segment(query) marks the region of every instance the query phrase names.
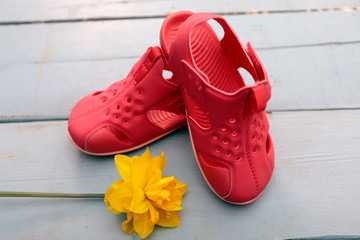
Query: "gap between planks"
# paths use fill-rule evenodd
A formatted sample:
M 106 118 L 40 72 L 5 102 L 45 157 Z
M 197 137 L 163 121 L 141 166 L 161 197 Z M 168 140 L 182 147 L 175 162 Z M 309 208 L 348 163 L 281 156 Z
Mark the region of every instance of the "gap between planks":
M 353 111 L 360 110 L 360 107 L 356 107 L 352 108 L 350 107 L 348 108 L 326 108 L 320 109 L 322 108 L 316 109 L 288 109 L 284 110 L 276 109 L 270 111 L 266 111 L 265 110 L 266 114 L 271 114 L 276 112 L 280 113 L 301 112 L 310 112 L 331 111 Z M 60 117 L 58 118 L 26 118 L 20 119 L 22 118 L 16 119 L 6 119 L 0 120 L 0 124 L 15 123 L 20 123 L 41 122 L 49 122 L 64 121 L 68 121 L 68 117 Z
M 167 15 L 162 15 L 137 16 L 113 17 L 104 17 L 82 18 L 58 19 L 41 20 L 25 21 L 6 21 L 0 22 L 0 26 L 3 25 L 16 25 L 39 24 L 45 24 L 68 23 L 86 22 L 99 21 L 105 21 L 124 20 L 147 19 L 166 18 L 168 14 Z M 225 16 L 238 15 L 253 15 L 274 14 L 278 14 L 301 13 L 326 12 L 331 12 L 338 11 L 343 12 L 360 11 L 360 6 L 344 6 L 346 7 L 326 8 L 315 8 L 303 9 L 281 10 L 254 10 L 246 11 L 224 12 L 212 12 L 212 13 Z

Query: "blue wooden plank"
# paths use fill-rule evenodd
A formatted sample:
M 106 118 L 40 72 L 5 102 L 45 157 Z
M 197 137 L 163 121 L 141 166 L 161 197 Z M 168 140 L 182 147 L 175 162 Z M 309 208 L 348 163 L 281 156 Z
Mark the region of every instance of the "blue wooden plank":
M 276 165 L 274 175 L 269 185 L 260 198 L 250 205 L 236 206 L 223 202 L 213 194 L 202 177 L 194 158 L 186 127 L 150 145 L 150 149 L 155 156 L 163 149 L 168 162 L 163 174 L 175 176 L 190 186 L 184 198 L 181 225 L 176 229 L 156 228 L 149 239 L 263 239 L 304 238 L 333 239 L 337 237 L 352 239 L 360 235 L 360 210 L 358 200 L 360 196 L 359 124 L 360 119 L 358 74 L 360 40 L 359 1 L 346 0 L 314 1 L 307 0 L 294 2 L 284 1 L 205 1 L 191 2 L 194 11 L 242 11 L 261 10 L 261 14 L 232 16 L 227 18 L 243 41 L 251 40 L 268 70 L 273 87 L 273 96 L 267 109 L 278 112 L 268 114 L 276 155 Z M 75 102 L 90 91 L 100 89 L 125 76 L 132 65 L 149 44 L 156 45 L 162 18 L 154 19 L 119 21 L 18 25 L 0 26 L 0 121 L 66 118 Z M 113 157 L 94 157 L 80 153 L 66 137 L 66 121 L 41 121 L 37 122 L 0 123 L 0 190 L 88 193 L 103 193 L 119 176 L 114 166 Z M 121 224 L 125 217 L 110 213 L 101 200 L 39 199 L 22 199 L 0 198 L 0 225 L 1 239 L 139 239 L 134 235 L 122 233 Z M 0 2 L 0 21 L 35 21 L 43 19 L 63 20 L 114 16 L 120 18 L 146 17 L 150 15 L 159 17 L 188 5 L 190 1 L 144 1 L 116 2 L 90 0 L 53 2 L 38 0 L 16 2 L 5 0 Z M 129 156 L 140 155 L 145 149 L 130 152 Z M 317 109 L 345 109 L 353 110 L 313 111 Z M 266 15 L 270 11 L 278 11 L 283 13 Z M 331 12 L 333 7 L 342 9 Z
M 0 101 L 13 103 L 0 105 L 0 121 L 39 119 L 66 119 L 75 103 L 89 92 L 105 88 L 113 82 L 123 78 L 132 66 L 149 45 L 158 45 L 158 35 L 154 34 L 160 27 L 162 20 L 136 20 L 95 23 L 83 23 L 25 26 L 1 26 L 0 31 L 5 37 L 0 39 L 0 82 L 2 83 Z M 304 109 L 357 108 L 360 102 L 358 93 L 359 82 L 354 80 L 359 76 L 358 70 L 360 29 L 359 12 L 330 12 L 325 13 L 303 13 L 295 14 L 231 16 L 227 18 L 243 42 L 251 41 L 258 52 L 269 74 L 273 89 L 273 96 L 268 106 L 268 111 L 276 111 Z M 34 39 L 24 42 L 20 36 L 24 31 L 29 35 L 35 35 Z M 132 29 L 124 34 L 123 29 Z M 84 37 L 88 37 L 84 43 Z
M 4 66 L 15 64 L 33 63 L 38 64 L 65 62 L 90 61 L 115 59 L 141 56 L 146 48 L 152 45 L 159 45 L 159 33 L 163 18 L 161 19 L 144 19 L 98 22 L 62 23 L 53 24 L 8 26 L 0 26 L 0 64 Z M 330 43 L 343 43 L 360 41 L 360 11 L 348 12 L 335 11 L 321 13 L 317 12 L 290 14 L 254 15 L 243 15 L 227 16 L 226 19 L 238 35 L 242 42 L 250 41 L 256 49 L 260 49 L 292 47 L 308 45 L 318 45 Z M 24 42 L 23 35 L 32 36 Z
M 236 206 L 224 202 L 213 194 L 202 177 L 193 155 L 187 129 L 182 129 L 150 145 L 150 149 L 153 155 L 157 155 L 164 149 L 167 162 L 163 175 L 174 176 L 189 186 L 183 202 L 184 208 L 181 212 L 182 224 L 176 229 L 157 228 L 149 239 L 236 239 L 240 236 L 244 238 L 267 239 L 297 238 L 315 236 L 340 235 L 359 235 L 360 210 L 358 202 L 360 195 L 360 165 L 359 132 L 360 110 L 346 110 L 344 111 L 319 111 L 285 112 L 268 114 L 271 134 L 275 145 L 276 162 L 274 174 L 268 186 L 259 199 L 250 205 Z M 66 135 L 66 121 L 5 124 L 0 124 L 0 131 L 5 138 L 0 138 L 0 189 L 5 190 L 89 193 L 102 193 L 115 181 L 119 179 L 112 157 L 92 157 L 81 153 L 71 144 Z M 70 237 L 96 239 L 100 237 L 107 239 L 132 239 L 136 236 L 124 234 L 120 226 L 123 216 L 117 216 L 107 211 L 104 202 L 95 200 L 26 200 L 1 198 L 0 203 L 1 213 L 0 217 L 2 237 L 6 239 L 43 238 L 49 239 Z M 144 149 L 129 153 L 129 156 L 140 155 Z
M 263 0 L 251 1 L 237 0 L 239 1 L 227 0 L 220 1 L 212 0 L 203 0 L 199 1 L 181 0 L 163 1 L 159 0 L 145 1 L 117 1 L 107 0 L 103 1 L 93 0 L 69 0 L 57 1 L 35 0 L 20 0 L 16 1 L 8 0 L 2 0 L 0 3 L 0 22 L 32 21 L 45 20 L 57 20 L 109 18 L 117 17 L 126 18 L 160 16 L 164 16 L 170 12 L 187 9 L 195 12 L 238 13 L 250 12 L 252 15 L 256 12 L 263 12 L 268 13 L 273 11 L 277 12 L 281 11 L 288 12 L 294 11 L 319 10 L 325 9 L 331 10 L 335 8 L 343 8 L 345 11 L 360 5 L 358 0 L 327 0 L 315 1 L 311 0 L 293 1 L 282 0 L 272 1 Z
M 268 104 L 267 111 L 307 110 L 312 109 L 348 109 L 360 107 L 360 96 L 358 92 L 360 88 L 360 82 L 356 80 L 360 74 L 360 69 L 354 66 L 360 65 L 360 43 L 339 45 L 335 44 L 316 46 L 267 50 L 259 50 L 258 53 L 268 72 L 272 87 L 272 97 Z M 0 79 L 4 79 L 1 88 L 0 102 L 7 103 L 0 106 L 0 121 L 4 122 L 21 120 L 44 119 L 66 119 L 69 115 L 72 108 L 82 97 L 93 91 L 103 89 L 116 81 L 125 77 L 132 65 L 136 62 L 135 58 L 112 60 L 57 63 L 39 65 L 26 64 L 6 67 L 0 70 Z

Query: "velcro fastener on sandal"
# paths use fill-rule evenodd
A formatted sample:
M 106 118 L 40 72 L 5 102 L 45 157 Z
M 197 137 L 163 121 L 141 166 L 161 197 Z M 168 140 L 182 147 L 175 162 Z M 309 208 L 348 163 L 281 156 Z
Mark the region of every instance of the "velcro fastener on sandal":
M 170 69 L 167 65 L 167 63 L 164 58 L 161 49 L 158 47 L 149 47 L 147 51 L 139 61 L 136 65 L 137 67 L 136 69 L 134 68 L 133 76 L 132 77 L 136 84 L 142 80 L 151 69 L 156 61 L 160 57 L 163 59 L 164 69 Z

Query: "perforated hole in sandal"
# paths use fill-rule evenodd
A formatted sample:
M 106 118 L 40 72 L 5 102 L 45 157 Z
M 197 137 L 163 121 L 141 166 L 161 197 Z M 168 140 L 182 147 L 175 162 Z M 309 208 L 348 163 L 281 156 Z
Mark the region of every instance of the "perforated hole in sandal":
M 169 81 L 173 76 L 172 72 L 167 70 L 163 70 L 162 74 L 163 78 Z
M 229 119 L 229 122 L 233 124 L 234 123 L 236 122 L 236 118 L 233 117 Z

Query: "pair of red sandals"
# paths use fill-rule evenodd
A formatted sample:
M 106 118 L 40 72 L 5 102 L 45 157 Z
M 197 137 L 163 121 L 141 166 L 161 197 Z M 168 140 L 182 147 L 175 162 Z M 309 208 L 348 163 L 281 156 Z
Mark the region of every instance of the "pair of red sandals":
M 83 98 L 75 106 L 68 121 L 68 133 L 73 143 L 83 152 L 95 155 L 108 155 L 130 151 L 144 146 L 166 135 L 187 123 L 195 156 L 202 173 L 212 190 L 225 201 L 236 204 L 245 204 L 254 201 L 261 193 L 271 178 L 274 166 L 274 153 L 273 144 L 269 134 L 269 123 L 264 111 L 271 94 L 271 88 L 265 69 L 249 43 L 245 49 L 228 23 L 219 15 L 204 13 L 195 14 L 188 11 L 181 11 L 172 14 L 165 19 L 161 28 L 160 37 L 161 47 L 150 47 L 142 57 L 133 67 L 127 77 L 113 84 L 105 90 L 95 92 Z M 224 29 L 224 37 L 220 40 L 207 21 L 211 19 L 216 20 Z M 254 85 L 246 86 L 238 68 L 243 68 L 249 72 L 254 80 Z M 174 75 L 168 80 L 163 77 L 163 70 L 170 70 Z

